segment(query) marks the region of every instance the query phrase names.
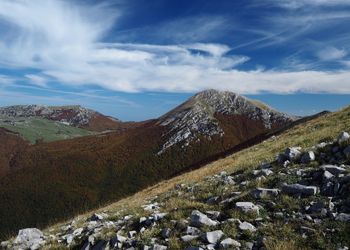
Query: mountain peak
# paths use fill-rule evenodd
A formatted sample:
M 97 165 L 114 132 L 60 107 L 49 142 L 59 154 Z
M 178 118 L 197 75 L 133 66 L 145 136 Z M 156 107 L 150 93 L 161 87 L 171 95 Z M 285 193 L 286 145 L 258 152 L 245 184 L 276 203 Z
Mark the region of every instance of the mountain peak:
M 160 118 L 160 124 L 163 126 L 169 126 L 172 135 L 168 141 L 163 145 L 161 152 L 172 146 L 181 142 L 186 146 L 200 135 L 208 137 L 216 135 L 223 136 L 225 132 L 221 126 L 219 121 L 216 116 L 221 115 L 225 116 L 229 119 L 234 119 L 238 117 L 242 117 L 256 123 L 261 123 L 264 128 L 270 129 L 276 124 L 286 124 L 294 120 L 294 118 L 286 114 L 277 111 L 271 108 L 267 105 L 258 101 L 252 100 L 232 92 L 210 89 L 198 93 L 182 104 Z
M 225 91 L 213 89 L 208 89 L 201 91 L 194 95 L 194 96 L 207 97 L 217 96 L 228 95 L 239 95 L 234 92 L 229 91 Z

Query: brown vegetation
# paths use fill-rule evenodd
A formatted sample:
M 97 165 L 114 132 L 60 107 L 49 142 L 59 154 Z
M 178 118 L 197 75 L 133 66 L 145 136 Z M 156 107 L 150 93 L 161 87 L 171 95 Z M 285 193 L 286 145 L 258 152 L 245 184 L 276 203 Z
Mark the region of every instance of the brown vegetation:
M 168 128 L 158 125 L 156 121 L 150 121 L 122 133 L 114 132 L 62 141 L 34 145 L 27 148 L 12 160 L 12 167 L 21 170 L 13 172 L 2 178 L 0 185 L 0 217 L 2 221 L 0 233 L 3 237 L 23 227 L 41 227 L 54 222 L 127 196 L 155 183 L 199 166 L 214 156 L 224 152 L 247 140 L 268 132 L 260 122 L 253 121 L 242 116 L 231 116 L 217 115 L 217 119 L 221 122 L 226 136 L 213 136 L 210 140 L 206 138 L 200 138 L 200 142 L 194 142 L 184 149 L 179 145 L 172 147 L 159 156 L 157 154 L 165 140 L 162 136 Z
M 28 144 L 17 134 L 2 128 L 0 128 L 0 178 L 7 174 L 10 170 L 10 163 L 13 158 L 26 148 Z

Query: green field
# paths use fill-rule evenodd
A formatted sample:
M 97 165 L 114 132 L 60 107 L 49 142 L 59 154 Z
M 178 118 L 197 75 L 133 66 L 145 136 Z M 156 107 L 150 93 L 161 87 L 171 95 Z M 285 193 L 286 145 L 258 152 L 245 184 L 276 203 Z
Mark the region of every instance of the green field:
M 20 118 L 5 116 L 0 116 L 0 126 L 9 130 L 15 132 L 19 133 L 23 138 L 31 143 L 35 143 L 37 141 L 42 141 L 47 142 L 59 140 L 68 139 L 76 137 L 85 136 L 94 134 L 93 132 L 83 129 L 74 127 L 58 122 L 48 120 L 43 118 L 33 117 L 18 117 Z

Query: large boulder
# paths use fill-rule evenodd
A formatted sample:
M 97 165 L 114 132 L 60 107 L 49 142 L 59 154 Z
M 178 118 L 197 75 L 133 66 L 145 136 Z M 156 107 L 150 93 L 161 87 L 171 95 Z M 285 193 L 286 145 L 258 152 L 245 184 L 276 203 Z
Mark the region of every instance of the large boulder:
M 245 213 L 247 213 L 251 212 L 259 214 L 259 207 L 254 204 L 251 202 L 236 202 L 236 204 L 235 205 L 237 209 Z
M 193 210 L 191 214 L 191 225 L 195 227 L 208 226 L 215 226 L 219 223 L 213 220 L 212 220 L 206 215 L 197 210 Z
M 215 244 L 222 238 L 224 234 L 223 231 L 219 230 L 215 230 L 217 231 L 207 232 L 205 233 L 203 237 L 204 238 L 206 242 L 213 244 Z
M 316 186 L 307 186 L 299 184 L 283 184 L 282 188 L 282 192 L 290 195 L 294 195 L 299 196 L 299 195 L 306 196 L 311 196 L 316 195 L 317 191 L 318 190 Z
M 40 249 L 45 243 L 45 239 L 43 234 L 39 229 L 33 228 L 29 228 L 25 229 L 19 230 L 19 232 L 15 240 L 14 239 L 14 244 L 20 249 L 32 249 L 30 250 Z

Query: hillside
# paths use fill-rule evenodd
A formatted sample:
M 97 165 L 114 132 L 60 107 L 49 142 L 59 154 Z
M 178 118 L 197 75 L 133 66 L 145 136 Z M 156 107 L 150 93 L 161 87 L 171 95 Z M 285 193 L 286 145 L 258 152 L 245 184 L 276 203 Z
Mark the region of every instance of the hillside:
M 9 173 L 10 169 L 10 163 L 14 157 L 24 150 L 28 145 L 26 141 L 25 141 L 21 138 L 15 133 L 11 131 L 7 130 L 3 128 L 0 128 L 0 178 Z
M 151 245 L 153 249 L 211 249 L 221 248 L 232 249 L 238 248 L 253 249 L 263 247 L 270 249 L 345 249 L 350 245 L 350 203 L 348 195 L 350 191 L 349 144 L 349 135 L 341 132 L 350 128 L 350 106 L 338 112 L 327 114 L 292 128 L 259 144 L 236 153 L 196 170 L 159 183 L 136 194 L 105 207 L 43 230 L 43 236 L 39 231 L 31 240 L 46 249 L 59 249 L 69 246 L 78 249 L 88 249 L 92 245 L 101 250 L 111 245 L 121 248 L 134 247 L 144 249 Z M 12 240 L 1 245 L 14 247 Z M 17 247 L 23 242 L 18 236 Z
M 59 122 L 54 121 L 43 118 L 37 117 L 18 117 L 0 115 L 0 127 L 1 127 L 19 134 L 23 138 L 27 141 L 33 144 L 39 141 L 48 142 L 52 141 L 68 139 L 82 136 L 93 135 L 94 133 L 88 130 L 75 127 Z
M 113 132 L 61 141 L 37 144 L 28 147 L 11 161 L 11 168 L 17 170 L 1 178 L 0 186 L 0 199 L 5 202 L 0 203 L 0 217 L 4 218 L 0 230 L 1 235 L 13 233 L 22 227 L 37 226 L 44 226 L 82 212 L 125 197 L 153 184 L 198 167 L 212 157 L 232 149 L 249 140 L 258 141 L 264 139 L 267 134 L 291 124 L 295 118 L 269 109 L 265 110 L 255 105 L 247 99 L 230 92 L 206 91 L 196 95 L 184 104 L 158 119 L 140 123 L 136 126 L 121 133 Z
M 11 106 L 0 108 L 0 116 L 9 119 L 8 126 L 11 126 L 12 118 L 15 119 L 14 122 L 21 120 L 26 120 L 29 118 L 35 118 L 41 120 L 43 119 L 57 122 L 51 124 L 61 125 L 65 125 L 73 127 L 86 129 L 91 131 L 100 132 L 108 130 L 123 130 L 135 124 L 133 123 L 124 123 L 119 120 L 102 114 L 96 111 L 82 107 L 78 105 L 66 106 L 55 106 L 33 105 L 14 105 L 16 106 Z

